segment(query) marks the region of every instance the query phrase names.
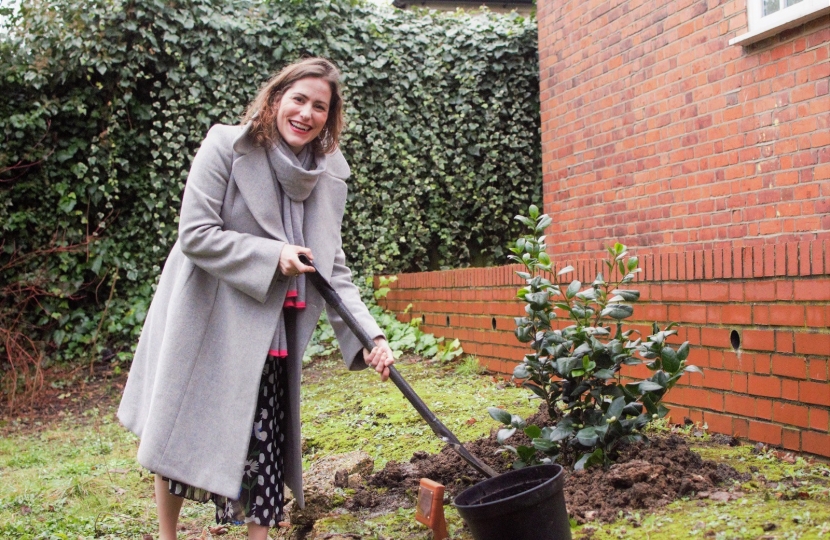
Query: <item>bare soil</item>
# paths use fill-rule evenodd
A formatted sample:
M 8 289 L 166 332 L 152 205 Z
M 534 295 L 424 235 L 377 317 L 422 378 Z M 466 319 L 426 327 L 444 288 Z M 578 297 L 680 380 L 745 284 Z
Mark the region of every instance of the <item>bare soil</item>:
M 705 460 L 692 451 L 684 438 L 671 434 L 640 443 L 627 445 L 620 450 L 615 464 L 607 469 L 595 467 L 582 471 L 566 470 L 564 489 L 569 515 L 579 523 L 594 520 L 609 522 L 639 510 L 659 508 L 681 497 L 708 497 L 733 480 L 748 481 L 751 475 L 742 475 L 728 465 Z M 348 510 L 371 508 L 376 512 L 387 508 L 412 507 L 421 478 L 428 478 L 445 486 L 450 500 L 467 488 L 485 478 L 467 464 L 451 447 L 447 446 L 438 455 L 416 452 L 408 463 L 389 462 L 386 467 L 369 478 L 366 488 L 359 489 L 346 504 Z M 500 446 L 494 435 L 464 445 L 470 452 L 499 472 L 511 470 L 512 457 L 499 452 Z M 724 436 L 713 444 L 737 444 L 736 439 Z M 540 413 L 527 421 L 533 423 L 546 419 L 546 414 Z M 513 444 L 529 444 L 514 435 Z
M 127 370 L 115 370 L 110 362 L 101 361 L 95 363 L 91 371 L 88 365 L 71 369 L 57 367 L 44 370 L 44 382 L 33 395 L 19 396 L 10 404 L 5 394 L 0 397 L 0 435 L 16 430 L 40 429 L 69 415 L 90 419 L 89 410 L 97 408 L 102 411 L 117 404 L 127 379 Z

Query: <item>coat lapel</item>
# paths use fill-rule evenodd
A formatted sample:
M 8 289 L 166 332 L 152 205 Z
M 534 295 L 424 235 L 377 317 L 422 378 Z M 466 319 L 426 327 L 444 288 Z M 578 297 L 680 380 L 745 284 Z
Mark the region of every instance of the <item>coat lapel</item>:
M 335 241 L 339 238 L 344 206 L 347 194 L 347 185 L 341 180 L 329 176 L 328 178 L 324 177 L 318 185 L 305 202 L 304 207 L 303 233 L 307 246 L 312 248 L 315 256 L 315 264 L 326 279 L 330 278 L 336 250 L 338 245 Z
M 284 230 L 281 219 L 281 208 L 272 173 L 266 154 L 265 149 L 251 145 L 246 136 L 249 130 L 248 123 L 234 143 L 234 150 L 242 155 L 233 162 L 233 178 L 249 209 L 257 222 L 267 234 L 276 239 L 286 241 Z

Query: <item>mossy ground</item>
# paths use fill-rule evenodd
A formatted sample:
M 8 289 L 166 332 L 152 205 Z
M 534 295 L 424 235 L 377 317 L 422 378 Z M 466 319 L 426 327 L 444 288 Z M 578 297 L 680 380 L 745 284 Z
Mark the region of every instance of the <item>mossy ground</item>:
M 116 423 L 110 406 L 101 411 L 93 407 L 82 417 L 67 415 L 47 427 L 34 427 L 7 434 L 0 441 L 0 538 L 30 539 L 35 538 L 129 538 L 154 529 L 154 515 L 152 511 L 152 478 L 135 463 L 136 439 Z
M 436 454 L 445 445 L 391 382 L 380 384 L 376 373 L 366 370 L 356 373 L 342 370 L 338 361 L 319 362 L 313 369 L 326 373 L 324 377 L 309 377 L 304 384 L 302 417 L 306 460 L 313 461 L 319 455 L 328 455 L 362 449 L 374 457 L 376 469 L 382 469 L 389 460 L 408 461 L 416 449 Z M 462 441 L 469 441 L 486 436 L 497 426 L 489 417 L 486 407 L 495 406 L 509 409 L 517 414 L 530 415 L 537 409 L 538 401 L 529 399 L 529 393 L 511 386 L 496 378 L 471 374 L 458 375 L 454 369 L 457 364 L 432 364 L 402 361 L 398 363 L 398 370 L 440 420 Z
M 81 414 L 64 414 L 41 425 L 14 428 L 14 419 L 6 419 L 5 435 L 0 440 L 0 539 L 35 539 L 138 538 L 156 532 L 152 477 L 135 462 L 136 438 L 119 425 L 113 416 L 119 390 L 114 387 L 111 400 L 101 400 Z M 697 449 L 704 458 L 726 462 L 741 471 L 759 468 L 752 481 L 730 487 L 742 493 L 740 499 L 723 504 L 709 500 L 680 500 L 658 512 L 623 518 L 610 525 L 588 524 L 574 530 L 574 538 L 716 538 L 830 538 L 830 503 L 827 490 L 830 467 L 797 459 L 791 464 L 768 452 L 753 455 L 750 445 L 735 447 L 701 444 Z M 378 470 L 389 460 L 408 460 L 415 450 L 438 452 L 442 444 L 391 383 L 379 384 L 376 373 L 347 373 L 338 362 L 328 361 L 309 368 L 303 388 L 304 403 L 303 416 L 308 462 L 330 454 L 362 449 L 374 456 Z M 464 442 L 487 435 L 496 426 L 486 413 L 487 406 L 500 406 L 525 416 L 535 411 L 537 402 L 528 399 L 528 393 L 491 377 L 456 373 L 454 365 L 400 362 L 401 373 L 436 414 Z M 400 509 L 379 515 L 346 513 L 319 521 L 316 528 L 321 538 L 331 532 L 348 532 L 369 539 L 430 539 L 430 532 L 414 520 L 412 509 Z M 209 538 L 208 527 L 214 525 L 212 506 L 187 502 L 183 510 L 181 539 Z M 445 509 L 452 539 L 470 540 L 457 513 L 450 506 Z M 244 539 L 244 528 L 232 527 L 224 539 Z

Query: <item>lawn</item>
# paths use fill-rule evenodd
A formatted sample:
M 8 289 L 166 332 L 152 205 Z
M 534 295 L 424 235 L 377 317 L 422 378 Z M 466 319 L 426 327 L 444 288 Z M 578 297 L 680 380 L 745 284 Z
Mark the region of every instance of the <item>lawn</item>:
M 152 477 L 134 461 L 137 439 L 120 426 L 113 415 L 124 377 L 105 372 L 93 380 L 81 377 L 53 391 L 55 412 L 27 411 L 23 416 L 3 417 L 0 444 L 0 538 L 31 539 L 140 538 L 155 531 Z M 727 463 L 742 472 L 752 472 L 752 480 L 722 488 L 737 494 L 729 502 L 692 498 L 679 500 L 658 511 L 624 516 L 610 524 L 589 523 L 574 529 L 574 538 L 724 538 L 830 538 L 830 467 L 793 456 L 755 449 L 750 443 L 734 447 L 708 444 L 706 435 L 692 439 L 702 457 Z M 307 465 L 324 456 L 359 449 L 373 455 L 377 471 L 390 460 L 407 461 L 416 449 L 436 453 L 443 445 L 391 383 L 381 384 L 372 372 L 349 373 L 332 361 L 319 361 L 305 371 L 303 390 L 304 459 Z M 464 363 L 443 364 L 405 361 L 398 364 L 403 375 L 438 416 L 464 442 L 487 436 L 496 425 L 486 413 L 487 406 L 499 406 L 527 416 L 535 410 L 536 402 L 528 399 L 528 392 L 490 376 L 476 374 Z M 413 519 L 413 509 L 401 508 L 387 513 L 343 513 L 318 521 L 312 534 L 314 538 L 335 538 L 334 532 L 349 533 L 351 538 L 384 539 L 429 539 L 432 534 Z M 212 537 L 213 507 L 187 502 L 183 508 L 181 539 Z M 446 510 L 452 538 L 469 539 L 456 512 L 449 505 Z M 244 539 L 243 528 L 233 527 L 221 538 Z M 289 529 L 274 532 L 271 536 L 289 538 Z

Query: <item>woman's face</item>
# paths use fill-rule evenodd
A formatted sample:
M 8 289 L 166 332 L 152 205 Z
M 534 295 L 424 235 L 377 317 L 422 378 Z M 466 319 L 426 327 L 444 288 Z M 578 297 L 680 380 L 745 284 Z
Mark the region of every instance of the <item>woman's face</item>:
M 295 154 L 299 153 L 306 144 L 317 138 L 325 125 L 328 116 L 331 97 L 331 90 L 328 82 L 320 78 L 312 77 L 306 77 L 295 82 L 288 88 L 280 100 L 277 116 L 277 127 L 281 137 Z

